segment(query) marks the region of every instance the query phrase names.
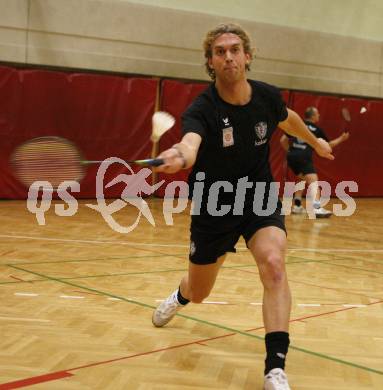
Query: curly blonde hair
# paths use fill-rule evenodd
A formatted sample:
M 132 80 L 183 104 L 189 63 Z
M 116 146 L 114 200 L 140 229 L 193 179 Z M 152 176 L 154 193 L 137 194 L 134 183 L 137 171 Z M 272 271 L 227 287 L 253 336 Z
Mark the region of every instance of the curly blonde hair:
M 211 30 L 207 32 L 205 39 L 203 43 L 204 55 L 206 59 L 205 64 L 206 70 L 212 80 L 215 80 L 215 71 L 209 65 L 209 59 L 212 58 L 212 47 L 215 40 L 222 34 L 229 33 L 237 35 L 242 41 L 245 53 L 250 56 L 250 62 L 253 58 L 254 49 L 251 46 L 250 38 L 246 31 L 240 26 L 232 23 L 226 24 L 220 24 Z M 246 70 L 250 71 L 250 63 L 246 65 Z

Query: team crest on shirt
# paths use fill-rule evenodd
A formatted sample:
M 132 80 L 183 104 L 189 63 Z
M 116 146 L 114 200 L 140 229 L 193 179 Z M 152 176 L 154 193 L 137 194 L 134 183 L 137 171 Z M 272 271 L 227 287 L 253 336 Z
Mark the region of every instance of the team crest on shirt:
M 223 147 L 228 147 L 234 145 L 233 127 L 227 127 L 227 128 L 223 128 L 222 131 Z
M 267 142 L 267 138 L 265 138 L 267 133 L 267 123 L 265 122 L 258 122 L 255 126 L 255 133 L 259 140 L 257 141 L 255 141 L 255 145 L 259 146 Z
M 229 117 L 223 117 L 225 118 L 221 118 L 223 122 L 224 128 L 222 128 L 222 137 L 223 147 L 229 147 L 233 145 L 234 145 L 234 141 L 233 128 L 230 123 Z

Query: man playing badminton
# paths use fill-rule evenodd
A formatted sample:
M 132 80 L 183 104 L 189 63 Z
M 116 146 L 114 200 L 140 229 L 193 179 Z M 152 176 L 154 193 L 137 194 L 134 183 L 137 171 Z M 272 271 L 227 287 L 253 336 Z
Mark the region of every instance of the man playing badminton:
M 227 252 L 235 252 L 235 246 L 240 236 L 244 237 L 246 243 L 258 266 L 261 281 L 264 289 L 263 304 L 263 317 L 266 334 L 265 389 L 290 389 L 284 370 L 289 343 L 288 329 L 291 306 L 291 296 L 285 269 L 286 235 L 280 201 L 274 214 L 264 216 L 253 213 L 254 187 L 247 185 L 242 212 L 230 212 L 222 216 L 210 213 L 208 191 L 212 184 L 224 181 L 235 186 L 242 177 L 253 183 L 273 181 L 268 160 L 270 138 L 278 125 L 287 133 L 304 140 L 322 157 L 333 159 L 331 148 L 327 142 L 314 136 L 295 112 L 286 108 L 278 89 L 268 84 L 246 79 L 246 72 L 250 67 L 253 54 L 248 35 L 237 25 L 227 24 L 218 26 L 207 33 L 204 43 L 207 71 L 213 82 L 201 95 L 197 97 L 182 117 L 183 138 L 180 142 L 159 155 L 166 162 L 156 169 L 161 172 L 171 173 L 194 166 L 189 178 L 190 193 L 203 182 L 204 186 L 201 207 L 193 212 L 191 220 L 191 238 L 188 274 L 182 278 L 179 288 L 160 304 L 153 314 L 152 323 L 159 328 L 166 325 L 178 311 L 190 302 L 201 303 L 210 293 Z M 226 189 L 220 190 L 218 204 L 234 206 L 234 192 Z
M 315 169 L 312 156 L 313 148 L 303 140 L 291 135 L 282 135 L 280 141 L 282 146 L 287 152 L 287 162 L 288 166 L 294 173 L 298 177 L 303 180 L 309 185 L 318 182 L 318 176 Z M 332 148 L 340 144 L 349 138 L 349 132 L 344 132 L 338 137 L 330 141 L 328 139 L 325 133 L 317 124 L 319 121 L 320 115 L 317 108 L 310 106 L 305 111 L 305 123 L 310 131 L 317 137 L 327 140 Z M 316 218 L 326 218 L 330 217 L 332 213 L 321 206 L 320 199 L 320 192 L 318 187 L 313 196 L 313 210 Z M 305 210 L 302 205 L 302 196 L 303 190 L 295 191 L 294 198 L 294 203 L 292 209 L 292 214 L 303 214 Z

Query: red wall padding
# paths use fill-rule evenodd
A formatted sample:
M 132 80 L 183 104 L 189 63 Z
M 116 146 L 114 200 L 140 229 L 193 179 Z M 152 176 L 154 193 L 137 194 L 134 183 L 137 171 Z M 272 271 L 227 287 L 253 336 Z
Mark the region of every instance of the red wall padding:
M 23 70 L 0 66 L 0 134 L 2 138 L 0 160 L 0 198 L 18 199 L 26 198 L 27 190 L 13 178 L 9 165 L 9 156 L 16 146 L 30 138 L 47 135 L 56 135 L 69 139 L 79 146 L 86 159 L 100 160 L 114 156 L 124 159 L 146 158 L 150 156 L 151 144 L 150 140 L 151 118 L 155 105 L 158 80 L 90 74 L 56 72 L 41 70 Z M 351 134 L 350 139 L 334 149 L 335 162 L 315 157 L 319 178 L 330 182 L 332 190 L 340 180 L 355 180 L 359 186 L 358 196 L 383 196 L 383 183 L 380 179 L 383 165 L 382 141 L 383 101 L 330 96 L 284 91 L 283 96 L 288 105 L 302 116 L 307 106 L 313 105 L 319 108 L 321 116 L 319 124 L 326 132 L 330 139 L 337 137 L 345 128 L 345 123 L 341 116 L 341 107 L 348 107 L 353 120 L 347 128 Z M 160 142 L 160 150 L 164 150 L 181 139 L 180 124 L 181 114 L 197 95 L 206 88 L 207 83 L 187 83 L 171 80 L 162 80 L 160 108 L 171 113 L 176 119 L 176 125 L 163 136 Z M 288 180 L 294 180 L 294 175 L 286 170 L 285 154 L 278 142 L 282 133 L 279 129 L 272 138 L 270 160 L 275 180 L 283 182 L 286 175 Z M 95 197 L 95 176 L 98 166 L 88 168 L 88 174 L 81 183 L 81 192 L 78 197 Z M 166 179 L 165 183 L 156 194 L 163 197 L 166 184 L 174 180 L 187 180 L 188 171 L 182 171 L 174 175 L 159 175 L 159 179 Z M 112 187 L 104 192 L 106 197 L 120 197 L 123 185 Z M 108 173 L 107 181 L 126 169 L 116 164 Z M 367 113 L 360 114 L 361 107 L 366 107 Z
M 41 70 L 22 70 L 5 67 L 0 67 L 0 136 L 2 136 L 0 162 L 0 198 L 10 198 L 15 199 L 26 198 L 27 190 L 15 180 L 11 173 L 8 161 L 11 153 L 17 145 L 33 137 L 52 135 L 63 137 L 75 142 L 88 160 L 102 160 L 108 157 L 119 157 L 123 159 L 149 158 L 151 147 L 150 137 L 151 129 L 151 117 L 154 111 L 158 81 L 149 79 L 129 78 L 102 75 L 56 72 Z M 88 169 L 87 175 L 81 183 L 81 191 L 78 197 L 95 197 L 95 175 L 99 166 L 93 166 Z M 117 185 L 105 191 L 105 197 L 120 197 L 122 187 Z M 114 165 L 109 171 L 106 180 L 127 169 L 123 166 Z
M 333 153 L 335 157 L 334 161 L 321 158 L 315 155 L 314 160 L 320 180 L 328 181 L 331 185 L 333 195 L 337 183 L 344 180 L 357 181 L 359 188 L 358 196 L 383 196 L 383 181 L 376 179 L 381 177 L 381 170 L 383 166 L 383 156 L 381 145 L 383 141 L 382 125 L 383 121 L 383 101 L 374 101 L 366 99 L 350 98 L 342 98 L 331 96 L 316 95 L 305 93 L 292 92 L 291 100 L 293 109 L 303 117 L 305 109 L 309 106 L 316 106 L 320 113 L 319 126 L 324 129 L 330 140 L 336 138 L 345 130 L 350 131 L 350 139 L 334 148 Z M 351 115 L 351 123 L 347 124 L 342 117 L 341 112 L 342 107 L 349 108 Z M 293 179 L 294 175 L 289 170 L 288 179 Z M 362 107 L 368 109 L 364 114 L 360 113 Z

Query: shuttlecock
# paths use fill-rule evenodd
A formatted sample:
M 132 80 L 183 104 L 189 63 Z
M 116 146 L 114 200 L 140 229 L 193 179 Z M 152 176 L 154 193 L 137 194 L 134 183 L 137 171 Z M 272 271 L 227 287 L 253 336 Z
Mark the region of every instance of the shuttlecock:
M 153 143 L 154 143 L 158 142 L 162 135 L 167 131 L 174 125 L 175 121 L 174 117 L 168 113 L 163 111 L 159 111 L 155 113 L 154 114 L 152 118 L 152 130 L 151 139 Z
M 361 114 L 365 113 L 367 111 L 366 107 L 363 106 L 360 111 Z

